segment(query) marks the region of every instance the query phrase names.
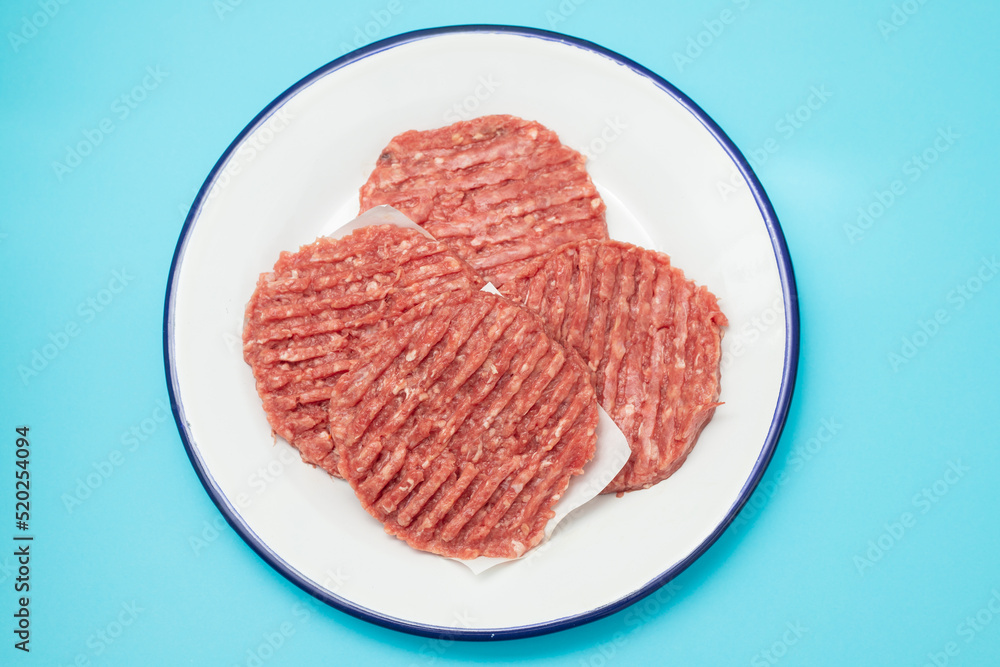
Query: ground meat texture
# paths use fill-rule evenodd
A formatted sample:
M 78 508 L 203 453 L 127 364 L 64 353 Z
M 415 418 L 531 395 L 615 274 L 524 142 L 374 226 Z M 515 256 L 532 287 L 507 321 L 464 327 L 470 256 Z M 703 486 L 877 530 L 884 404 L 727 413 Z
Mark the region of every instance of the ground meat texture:
M 455 289 L 478 289 L 484 282 L 446 246 L 414 230 L 386 225 L 365 227 L 339 240 L 321 238 L 293 253 L 283 251 L 272 272 L 262 274 L 246 309 L 243 342 L 244 359 L 251 367 L 271 429 L 298 449 L 305 462 L 323 467 L 337 477 L 336 456 L 327 429 L 327 409 L 331 388 L 357 357 L 356 345 L 390 326 L 394 318 L 435 295 Z
M 706 423 L 712 418 L 719 394 L 722 328 L 728 324 L 713 294 L 684 277 L 665 254 L 614 241 L 569 243 L 538 261 L 516 285 L 515 299 L 542 317 L 551 336 L 579 352 L 594 373 L 598 401 L 627 437 L 632 451 L 629 461 L 603 493 L 618 493 L 647 488 L 672 475 L 686 459 Z
M 367 349 L 363 358 L 337 382 L 330 403 L 329 426 L 342 476 L 349 481 L 366 510 L 385 525 L 385 530 L 416 548 L 454 558 L 519 557 L 543 539 L 545 525 L 554 514 L 552 507 L 564 492 L 572 476 L 579 474 L 596 449 L 597 401 L 588 371 L 582 361 L 548 336 L 540 319 L 501 297 L 482 292 L 455 291 L 411 311 Z
M 561 144 L 555 133 L 538 123 L 503 114 L 472 119 L 431 131 L 408 131 L 394 138 L 382 152 L 374 170 L 360 192 L 361 212 L 382 204 L 392 205 L 453 249 L 501 291 L 531 264 L 531 260 L 565 243 L 578 240 L 608 238 L 604 204 L 585 169 L 585 158 L 578 152 Z

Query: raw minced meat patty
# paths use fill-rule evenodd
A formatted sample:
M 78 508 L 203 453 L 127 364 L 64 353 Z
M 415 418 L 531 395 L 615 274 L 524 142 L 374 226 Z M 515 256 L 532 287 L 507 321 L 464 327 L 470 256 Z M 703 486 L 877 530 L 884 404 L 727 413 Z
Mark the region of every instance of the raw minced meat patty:
M 390 326 L 395 317 L 434 295 L 454 289 L 477 289 L 483 284 L 480 278 L 445 246 L 412 229 L 387 225 L 362 228 L 339 240 L 322 237 L 292 253 L 283 251 L 272 272 L 262 274 L 247 306 L 243 336 L 245 361 L 251 366 L 271 429 L 298 449 L 304 461 L 316 465 L 326 462 L 325 470 L 339 477 L 327 427 L 327 405 L 331 388 L 356 357 L 356 344 Z
M 409 311 L 395 326 L 365 348 L 364 357 L 338 381 L 330 401 L 329 426 L 342 476 L 349 481 L 366 510 L 385 525 L 385 530 L 419 549 L 455 558 L 518 557 L 543 540 L 545 525 L 554 514 L 551 508 L 594 453 L 596 445 L 597 403 L 589 372 L 581 360 L 547 335 L 539 318 L 503 298 L 483 292 L 467 290 L 448 293 Z
M 360 191 L 361 212 L 382 204 L 392 205 L 440 240 L 447 243 L 485 278 L 502 290 L 535 258 L 569 241 L 608 238 L 604 203 L 586 172 L 584 156 L 561 143 L 555 133 L 538 123 L 504 114 L 476 118 L 431 131 L 408 131 L 392 139 L 377 160 L 376 167 Z
M 703 427 L 714 414 L 720 389 L 719 369 L 722 328 L 728 323 L 713 294 L 684 277 L 683 271 L 671 266 L 668 255 L 615 241 L 569 243 L 538 262 L 518 284 L 514 299 L 542 317 L 550 334 L 565 345 L 577 350 L 595 373 L 598 401 L 624 433 L 632 449 L 630 460 L 603 493 L 622 492 L 646 488 L 668 477 L 685 461 Z

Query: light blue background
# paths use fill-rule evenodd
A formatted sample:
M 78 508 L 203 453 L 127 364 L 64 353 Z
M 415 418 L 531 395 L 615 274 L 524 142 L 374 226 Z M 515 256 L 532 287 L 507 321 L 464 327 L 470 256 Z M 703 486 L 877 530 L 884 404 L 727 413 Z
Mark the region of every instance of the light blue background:
M 977 283 L 977 272 L 1000 251 L 997 198 L 999 7 L 986 2 L 824 0 L 806 3 L 755 0 L 613 3 L 608 0 L 486 3 L 404 0 L 376 38 L 438 25 L 491 22 L 555 29 L 615 49 L 667 78 L 702 106 L 752 160 L 786 233 L 797 276 L 802 318 L 802 355 L 789 421 L 763 484 L 732 528 L 670 588 L 639 606 L 580 628 L 540 638 L 492 644 L 443 643 L 381 629 L 318 604 L 266 565 L 223 522 L 188 461 L 173 423 L 158 406 L 166 400 L 161 343 L 163 297 L 171 255 L 193 195 L 223 151 L 257 112 L 298 79 L 343 53 L 388 1 L 67 2 L 17 0 L 0 8 L 0 267 L 3 277 L 0 389 L 0 546 L 13 533 L 14 427 L 31 426 L 33 632 L 30 657 L 13 649 L 13 557 L 0 551 L 0 664 L 68 665 L 78 658 L 108 665 L 247 665 L 269 634 L 286 632 L 279 649 L 263 652 L 265 665 L 461 663 L 751 665 L 925 665 L 994 665 L 1000 660 L 1000 592 L 1000 420 L 998 406 L 1000 279 Z M 52 165 L 106 117 L 114 128 L 75 169 L 58 177 Z M 63 498 L 118 450 L 121 462 L 88 498 L 68 510 Z M 896 181 L 905 189 L 852 244 L 846 229 Z M 831 96 L 791 135 L 779 122 L 807 101 L 812 86 L 825 87 Z M 115 101 L 141 82 L 148 66 L 167 74 L 126 117 Z M 18 375 L 51 337 L 66 344 L 35 377 Z M 134 621 L 109 645 L 98 636 L 122 615 L 123 605 L 135 604 Z M 936 161 L 915 179 L 909 159 L 929 149 Z M 703 46 L 687 64 L 676 60 L 700 35 Z M 119 293 L 104 293 L 117 270 L 128 283 Z M 931 337 L 920 330 L 938 311 L 945 315 Z M 935 137 L 951 131 L 948 150 L 935 154 Z M 907 511 L 913 516 L 901 537 L 895 523 Z M 114 296 L 99 313 L 86 300 Z M 921 344 L 903 364 L 904 340 Z M 65 341 L 57 334 L 72 322 L 79 333 Z M 713 24 L 727 8 L 730 24 Z

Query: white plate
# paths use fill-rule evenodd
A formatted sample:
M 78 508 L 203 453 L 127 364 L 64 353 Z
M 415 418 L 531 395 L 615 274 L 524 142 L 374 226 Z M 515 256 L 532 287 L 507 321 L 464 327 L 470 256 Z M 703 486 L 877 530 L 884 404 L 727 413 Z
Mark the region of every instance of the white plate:
M 222 156 L 197 197 L 178 241 L 167 292 L 164 339 L 169 388 L 180 433 L 198 475 L 228 521 L 261 557 L 305 591 L 357 617 L 416 634 L 468 638 L 508 638 L 554 631 L 605 616 L 645 596 L 683 570 L 720 535 L 758 483 L 781 431 L 794 382 L 799 337 L 794 282 L 783 237 L 767 198 L 743 157 L 711 119 L 679 91 L 641 66 L 597 46 L 557 34 L 520 28 L 473 26 L 415 32 L 378 42 L 333 62 L 300 81 L 259 114 Z M 388 139 L 405 130 L 437 128 L 463 117 L 503 112 L 539 121 L 556 131 L 564 143 L 589 153 L 591 177 L 607 203 L 611 237 L 666 251 L 685 274 L 714 291 L 731 323 L 723 342 L 722 405 L 681 471 L 654 488 L 619 498 L 602 496 L 569 518 L 532 557 L 475 575 L 460 563 L 418 552 L 389 536 L 361 509 L 348 485 L 302 463 L 287 442 L 273 441 L 240 346 L 243 312 L 259 273 L 270 270 L 280 250 L 294 250 L 357 215 L 358 192 Z

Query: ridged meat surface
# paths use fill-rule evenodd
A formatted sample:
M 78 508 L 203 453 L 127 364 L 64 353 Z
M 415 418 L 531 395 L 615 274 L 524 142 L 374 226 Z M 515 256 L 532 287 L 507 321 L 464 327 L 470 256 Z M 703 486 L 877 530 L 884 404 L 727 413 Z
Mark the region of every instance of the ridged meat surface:
M 367 511 L 384 524 L 386 530 L 417 549 L 462 559 L 483 556 L 517 558 L 541 541 L 554 504 L 596 450 L 597 400 L 584 363 L 547 335 L 539 318 L 501 297 L 478 291 L 455 291 L 412 309 L 365 351 L 364 358 L 339 380 L 330 400 L 329 424 L 342 477 L 348 480 Z
M 604 204 L 586 171 L 584 156 L 561 143 L 555 133 L 538 123 L 504 114 L 477 118 L 429 131 L 408 131 L 392 139 L 377 160 L 376 167 L 360 191 L 360 211 L 384 204 L 392 205 L 437 238 L 448 244 L 486 279 L 502 290 L 538 257 L 560 245 L 576 240 L 608 238 Z
M 365 339 L 389 327 L 398 316 L 435 295 L 455 289 L 477 289 L 483 284 L 480 278 L 445 245 L 428 238 L 415 230 L 386 225 L 365 227 L 341 239 L 321 238 L 293 253 L 282 252 L 272 272 L 262 274 L 246 308 L 243 341 L 244 358 L 251 367 L 267 418 L 274 432 L 298 449 L 305 462 L 322 466 L 331 474 L 339 477 L 332 443 L 327 430 L 328 401 L 332 387 L 357 357 L 357 348 Z
M 685 278 L 682 271 L 672 266 L 667 255 L 616 241 L 567 243 L 539 262 L 515 285 L 514 299 L 542 317 L 551 336 L 579 352 L 594 373 L 598 400 L 628 439 L 632 452 L 628 463 L 603 493 L 617 493 L 647 488 L 670 476 L 682 465 L 718 404 L 722 328 L 728 324 L 713 293 Z

